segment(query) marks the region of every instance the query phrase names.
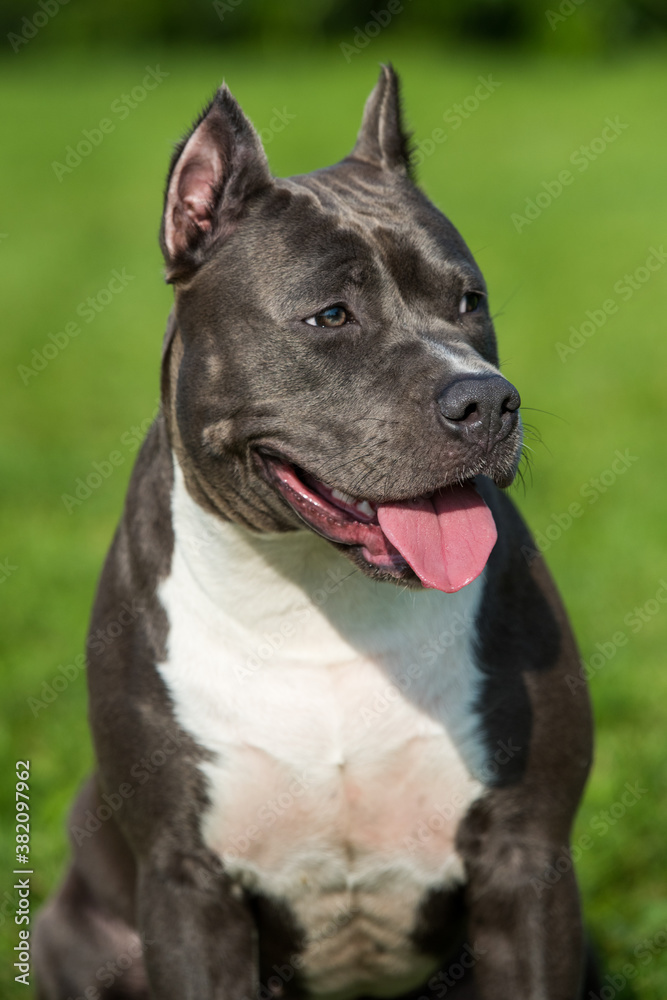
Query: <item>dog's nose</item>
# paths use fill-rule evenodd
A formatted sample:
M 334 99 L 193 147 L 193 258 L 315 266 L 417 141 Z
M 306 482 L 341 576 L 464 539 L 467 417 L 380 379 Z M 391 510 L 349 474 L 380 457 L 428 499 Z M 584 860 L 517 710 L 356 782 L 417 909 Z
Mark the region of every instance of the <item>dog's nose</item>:
M 521 402 L 519 394 L 511 383 L 499 375 L 457 378 L 448 384 L 438 398 L 438 406 L 448 428 L 483 445 L 488 451 L 509 434 L 518 420 L 517 412 Z

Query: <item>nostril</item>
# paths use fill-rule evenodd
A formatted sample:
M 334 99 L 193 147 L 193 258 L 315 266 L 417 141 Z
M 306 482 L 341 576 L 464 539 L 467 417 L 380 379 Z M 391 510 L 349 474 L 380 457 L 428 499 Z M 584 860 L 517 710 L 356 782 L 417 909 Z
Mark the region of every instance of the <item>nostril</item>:
M 445 418 L 449 421 L 456 424 L 468 424 L 480 419 L 479 405 L 477 400 L 454 398 L 450 398 L 440 402 L 440 411 Z
M 521 400 L 519 394 L 514 387 L 511 387 L 511 391 L 507 393 L 505 397 L 502 401 L 500 411 L 501 415 L 505 413 L 513 413 L 517 411 L 521 404 Z

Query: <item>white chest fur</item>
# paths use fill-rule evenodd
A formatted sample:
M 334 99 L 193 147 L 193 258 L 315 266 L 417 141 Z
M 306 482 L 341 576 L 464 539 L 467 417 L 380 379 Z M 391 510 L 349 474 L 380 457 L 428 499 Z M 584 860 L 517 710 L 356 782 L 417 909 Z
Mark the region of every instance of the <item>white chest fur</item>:
M 456 885 L 464 876 L 454 845 L 456 825 L 483 786 L 476 778 L 485 761 L 474 705 L 480 681 L 472 650 L 474 617 L 481 592 L 481 578 L 455 595 L 413 591 L 369 580 L 330 545 L 309 531 L 259 537 L 207 514 L 189 497 L 177 466 L 172 508 L 176 541 L 170 574 L 158 591 L 169 620 L 168 653 L 159 670 L 172 696 L 178 721 L 214 758 L 201 766 L 208 781 L 211 804 L 201 823 L 204 838 L 242 885 L 288 903 L 307 935 L 301 970 L 313 994 L 344 998 L 354 986 L 382 994 L 383 984 L 414 986 L 431 970 L 413 951 L 409 939 L 419 904 L 429 889 Z

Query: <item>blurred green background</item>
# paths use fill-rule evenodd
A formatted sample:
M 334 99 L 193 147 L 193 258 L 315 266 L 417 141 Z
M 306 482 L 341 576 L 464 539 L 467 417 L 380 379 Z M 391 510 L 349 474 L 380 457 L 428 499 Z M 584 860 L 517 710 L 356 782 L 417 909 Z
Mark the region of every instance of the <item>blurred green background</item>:
M 13 980 L 14 761 L 31 760 L 33 911 L 61 877 L 66 861 L 65 817 L 69 802 L 91 763 L 84 676 L 77 664 L 98 573 L 117 520 L 137 445 L 156 407 L 161 336 L 171 302 L 156 241 L 163 182 L 172 146 L 224 76 L 264 137 L 271 166 L 278 175 L 306 171 L 340 159 L 350 148 L 380 61 L 392 60 L 403 77 L 406 114 L 418 145 L 420 184 L 461 230 L 487 276 L 505 373 L 522 391 L 532 464 L 514 495 L 540 539 L 571 613 L 591 679 L 597 726 L 596 764 L 574 834 L 586 916 L 610 979 L 607 995 L 659 1000 L 667 996 L 666 727 L 667 556 L 664 503 L 667 346 L 663 321 L 667 235 L 666 7 L 657 0 L 566 0 L 542 5 L 529 0 L 378 3 L 253 0 L 182 3 L 5 0 L 1 13 L 0 99 L 3 104 L 0 243 L 3 281 L 0 597 L 3 605 L 0 818 L 0 996 L 32 996 Z M 99 468 L 108 472 L 82 503 L 66 505 L 63 498 Z M 122 291 L 106 292 L 114 270 L 126 276 Z M 637 790 L 631 806 L 621 802 L 627 783 Z

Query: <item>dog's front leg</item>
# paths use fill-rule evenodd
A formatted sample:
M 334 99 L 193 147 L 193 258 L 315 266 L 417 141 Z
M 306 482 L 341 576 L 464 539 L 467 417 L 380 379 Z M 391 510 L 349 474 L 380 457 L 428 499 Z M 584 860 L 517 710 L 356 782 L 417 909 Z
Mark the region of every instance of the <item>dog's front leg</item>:
M 204 852 L 198 857 L 187 856 L 163 843 L 140 865 L 138 887 L 138 917 L 145 948 L 145 961 L 152 996 L 156 1000 L 255 1000 L 258 984 L 255 924 L 248 905 L 235 891 L 216 859 Z
M 480 1000 L 579 1000 L 583 974 L 584 944 L 577 885 L 567 847 L 546 839 L 539 829 L 523 829 L 514 836 L 495 830 L 487 813 L 483 818 L 473 815 L 461 834 L 460 843 L 467 869 L 468 933 L 477 961 L 474 976 Z

